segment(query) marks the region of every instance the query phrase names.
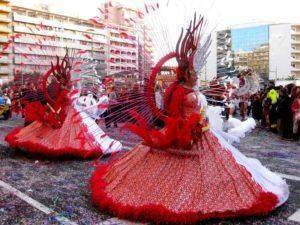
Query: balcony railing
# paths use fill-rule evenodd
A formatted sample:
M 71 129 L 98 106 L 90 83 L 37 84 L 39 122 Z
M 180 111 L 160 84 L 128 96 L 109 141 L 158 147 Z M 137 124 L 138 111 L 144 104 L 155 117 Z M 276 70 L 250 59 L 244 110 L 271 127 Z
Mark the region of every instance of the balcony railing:
M 44 66 L 50 66 L 49 62 L 51 61 L 49 60 L 36 60 L 34 61 L 22 59 L 22 60 L 18 58 L 17 58 L 14 60 L 14 64 L 20 64 L 29 65 Z M 55 58 L 52 59 L 55 60 Z
M 109 56 L 110 58 L 114 58 L 129 59 L 133 60 L 137 59 L 137 55 L 132 55 L 122 54 L 118 54 L 110 53 Z
M 12 63 L 12 59 L 10 59 L 6 56 L 2 56 L 0 59 L 0 63 L 5 64 L 11 64 Z
M 300 68 L 297 68 L 291 67 L 291 71 L 294 72 L 300 72 Z
M 12 53 L 12 49 L 13 48 L 9 47 L 4 50 L 4 49 L 3 45 L 0 45 L 0 52 L 3 53 Z
M 0 32 L 5 33 L 10 33 L 11 31 L 10 27 L 8 26 L 0 25 Z
M 0 5 L 0 11 L 5 12 L 11 13 L 9 12 L 11 12 L 11 8 L 9 7 Z
M 138 66 L 138 62 L 134 63 L 120 62 L 110 62 L 110 64 L 109 62 L 110 66 L 121 67 L 136 67 Z
M 6 37 L 0 37 L 0 43 L 7 43 L 8 42 L 8 38 Z
M 112 41 L 113 41 L 129 44 L 137 44 L 137 41 L 136 40 L 132 40 L 124 38 L 120 38 L 111 36 L 110 39 Z
M 11 21 L 8 17 L 0 16 L 0 22 L 6 23 L 10 23 Z
M 291 49 L 291 53 L 300 53 L 300 49 Z
M 13 17 L 14 21 L 16 21 L 34 24 L 38 25 L 42 23 L 41 22 L 46 26 L 54 27 L 58 28 L 62 28 L 77 31 L 86 32 L 87 29 L 89 29 L 89 27 L 81 26 L 82 25 L 77 25 L 65 22 L 66 23 L 61 23 L 57 21 L 53 20 L 46 20 L 39 18 L 30 17 L 22 15 L 20 15 L 16 13 L 14 13 Z M 107 34 L 106 30 L 102 29 L 94 28 L 95 32 L 91 31 L 87 32 L 93 34 L 97 34 L 107 36 Z
M 110 50 L 117 50 L 121 52 L 123 51 L 126 52 L 135 53 L 136 56 L 138 52 L 138 51 L 137 47 L 133 48 L 126 47 L 120 46 L 110 45 Z
M 102 48 L 89 46 L 76 43 L 70 43 L 62 41 L 51 41 L 47 40 L 42 42 L 42 46 L 57 47 L 63 48 L 67 47 L 71 49 L 85 50 L 90 51 L 98 52 L 103 50 Z M 15 39 L 16 44 L 17 43 L 30 44 L 34 45 L 39 44 L 36 42 L 38 41 L 31 38 L 23 37 L 21 38 Z
M 107 40 L 103 38 L 97 37 L 95 37 L 91 40 L 86 37 L 85 37 L 82 35 L 75 35 L 64 33 L 63 31 L 59 31 L 55 32 L 56 31 L 40 30 L 41 31 L 35 30 L 33 31 L 26 27 L 20 26 L 14 26 L 14 31 L 22 33 L 26 33 L 28 34 L 39 35 L 49 37 L 65 38 L 66 39 L 77 40 L 89 42 L 93 42 L 97 43 L 106 44 L 107 42 Z
M 37 55 L 38 56 L 53 56 L 51 57 L 57 56 L 61 57 L 65 56 L 65 51 L 53 50 L 39 50 L 37 49 L 33 51 L 29 51 L 29 49 L 25 48 L 15 48 L 15 49 L 14 53 L 17 54 Z M 80 57 L 78 55 L 78 58 L 87 58 L 87 56 L 91 54 L 90 50 L 89 52 L 87 52 L 88 55 L 85 54 Z
M 291 42 L 292 44 L 296 44 L 300 43 L 300 38 L 295 38 L 293 39 L 292 37 Z
M 0 67 L 0 74 L 7 74 L 11 73 L 11 69 L 8 67 Z

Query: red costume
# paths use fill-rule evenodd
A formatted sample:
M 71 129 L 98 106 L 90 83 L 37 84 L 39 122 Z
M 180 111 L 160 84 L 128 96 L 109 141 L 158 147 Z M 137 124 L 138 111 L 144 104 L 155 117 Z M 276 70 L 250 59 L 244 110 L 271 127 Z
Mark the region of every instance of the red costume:
M 211 218 L 221 218 L 265 214 L 287 200 L 288 192 L 286 183 L 278 177 L 256 162 L 252 162 L 224 140 L 208 129 L 207 123 L 200 113 L 200 107 L 197 94 L 193 89 L 186 87 L 185 83 L 189 78 L 189 73 L 192 69 L 193 59 L 199 39 L 198 32 L 203 20 L 198 23 L 194 22 L 189 28 L 185 37 L 179 39 L 176 52 L 166 59 L 176 56 L 179 66 L 177 71 L 178 79 L 166 92 L 165 104 L 167 116 L 163 118 L 167 124 L 164 129 L 160 131 L 147 129 L 146 121 L 140 115 L 135 115 L 139 125 L 129 125 L 130 129 L 142 137 L 145 141 L 138 145 L 120 159 L 106 166 L 100 166 L 94 173 L 91 180 L 92 199 L 100 210 L 106 210 L 120 218 L 161 223 L 192 223 Z M 154 75 L 163 63 L 160 61 L 151 74 Z M 261 181 L 268 176 L 276 183 Z M 161 113 L 156 109 L 153 110 L 157 114 Z
M 25 108 L 24 112 L 26 120 L 33 123 L 23 128 L 17 128 L 7 135 L 6 140 L 9 143 L 10 147 L 22 149 L 30 154 L 40 154 L 46 156 L 52 157 L 71 156 L 85 158 L 90 158 L 99 157 L 102 153 L 101 147 L 97 141 L 94 133 L 91 132 L 89 125 L 85 122 L 90 118 L 77 110 L 72 102 L 72 97 L 75 93 L 71 92 L 72 84 L 70 72 L 71 68 L 67 54 L 60 64 L 58 57 L 57 64 L 50 69 L 44 76 L 43 81 L 43 93 L 47 103 L 43 105 L 39 102 L 33 102 L 28 104 Z M 52 96 L 48 93 L 47 83 L 51 78 L 51 84 L 53 85 Z

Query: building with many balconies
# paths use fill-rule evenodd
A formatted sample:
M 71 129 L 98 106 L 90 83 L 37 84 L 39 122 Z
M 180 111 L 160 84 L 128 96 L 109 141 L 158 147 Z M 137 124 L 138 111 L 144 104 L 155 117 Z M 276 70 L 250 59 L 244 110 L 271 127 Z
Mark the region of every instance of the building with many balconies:
M 3 82 L 7 81 L 9 79 L 11 64 L 11 56 L 10 58 L 11 49 L 8 45 L 9 39 L 10 34 L 11 36 L 11 12 L 10 1 L 8 0 L 0 0 L 0 53 L 0 84 Z
M 82 51 L 86 52 L 85 56 L 92 58 L 97 61 L 97 73 L 106 75 L 106 59 L 107 37 L 107 32 L 104 28 L 96 27 L 87 20 L 56 14 L 51 12 L 44 7 L 43 9 L 32 9 L 16 6 L 12 6 L 13 15 L 12 15 L 14 39 L 14 46 L 13 53 L 14 57 L 12 74 L 17 74 L 21 69 L 21 73 L 32 73 L 35 71 L 45 71 L 49 66 L 49 62 L 54 60 L 56 55 L 63 57 L 65 53 L 65 48 L 69 48 L 69 52 Z M 34 47 L 38 44 L 40 48 Z M 40 43 L 36 42 L 40 39 Z
M 229 29 L 218 31 L 215 40 L 214 40 L 217 44 L 216 48 L 211 50 L 217 52 L 217 64 L 213 65 L 208 61 L 210 67 L 216 67 L 218 76 L 230 75 L 230 71 L 238 70 L 241 67 L 248 67 L 253 69 L 264 81 L 271 80 L 284 84 L 287 81 L 300 82 L 300 24 L 292 24 L 287 23 L 283 24 L 267 24 L 252 26 L 245 26 L 233 27 Z
M 152 41 L 149 35 L 147 27 L 143 23 L 143 15 L 137 10 L 130 9 L 118 4 L 104 4 L 103 7 L 104 12 L 103 17 L 98 19 L 103 23 L 95 23 L 91 20 L 87 20 L 59 14 L 51 12 L 49 6 L 45 5 L 41 5 L 34 9 L 16 5 L 9 6 L 9 1 L 1 1 L 0 13 L 4 13 L 6 17 L 0 15 L 0 42 L 7 42 L 9 36 L 12 37 L 13 47 L 1 52 L 0 63 L 1 64 L 0 73 L 11 79 L 17 74 L 29 74 L 37 71 L 42 72 L 49 67 L 49 63 L 57 55 L 62 57 L 65 53 L 64 49 L 67 47 L 71 53 L 72 50 L 85 51 L 87 56 L 98 63 L 96 68 L 98 75 L 103 76 L 118 74 L 129 74 L 136 73 L 139 78 L 143 78 L 145 74 L 149 73 L 153 63 L 152 52 Z M 6 24 L 2 26 L 2 21 Z M 36 43 L 38 39 L 40 43 Z M 40 48 L 35 47 L 39 45 Z
M 149 35 L 149 30 L 144 23 L 144 15 L 138 10 L 129 8 L 122 5 L 117 2 L 112 1 L 104 3 L 101 8 L 102 12 L 100 19 L 102 19 L 108 28 L 109 52 L 110 53 L 109 58 L 108 74 L 128 73 L 135 72 L 141 80 L 145 75 L 149 74 L 153 64 L 152 50 L 153 46 L 152 41 Z

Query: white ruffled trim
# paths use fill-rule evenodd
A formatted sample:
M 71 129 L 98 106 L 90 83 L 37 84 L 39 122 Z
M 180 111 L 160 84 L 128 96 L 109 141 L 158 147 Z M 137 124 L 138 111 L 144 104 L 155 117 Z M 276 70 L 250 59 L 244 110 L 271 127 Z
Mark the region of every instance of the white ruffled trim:
M 107 134 L 105 137 L 102 137 L 105 133 L 91 117 L 85 112 L 81 111 L 75 107 L 76 111 L 78 111 L 80 116 L 81 116 L 83 122 L 86 126 L 89 134 L 93 136 L 96 143 L 101 149 L 104 155 L 105 154 L 109 154 L 115 152 L 121 151 L 122 149 L 122 144 L 118 141 L 114 139 L 110 138 Z
M 279 176 L 272 172 L 261 164 L 259 160 L 253 158 L 249 158 L 244 155 L 237 149 L 233 146 L 228 143 L 223 137 L 213 130 L 210 131 L 218 138 L 221 145 L 225 148 L 231 152 L 237 163 L 245 167 L 247 171 L 251 173 L 253 180 L 257 183 L 262 187 L 264 191 L 273 193 L 278 197 L 279 203 L 275 206 L 277 207 L 281 205 L 286 202 L 289 196 L 289 191 L 287 183 Z

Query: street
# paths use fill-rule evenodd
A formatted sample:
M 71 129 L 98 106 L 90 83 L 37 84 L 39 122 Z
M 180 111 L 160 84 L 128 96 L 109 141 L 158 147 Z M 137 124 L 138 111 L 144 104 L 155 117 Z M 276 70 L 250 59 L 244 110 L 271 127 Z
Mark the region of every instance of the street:
M 89 179 L 93 170 L 98 163 L 106 163 L 110 158 L 105 156 L 99 160 L 73 160 L 69 159 L 61 160 L 52 160 L 35 157 L 30 157 L 21 152 L 9 149 L 4 141 L 4 136 L 20 121 L 11 121 L 7 122 L 1 121 L 0 126 L 1 131 L 0 138 L 1 145 L 0 150 L 0 224 L 6 225 L 11 224 L 76 224 L 85 225 L 108 224 L 129 224 L 129 222 L 116 219 L 106 214 L 101 214 L 91 203 L 89 188 Z M 299 143 L 286 141 L 281 140 L 279 136 L 261 129 L 257 128 L 245 137 L 240 143 L 236 145 L 245 155 L 259 159 L 264 165 L 273 171 L 280 174 L 287 182 L 290 188 L 290 197 L 288 202 L 267 216 L 259 218 L 247 218 L 231 220 L 215 220 L 206 222 L 200 224 L 268 224 L 272 225 L 281 224 L 299 224 L 300 220 L 299 216 L 300 202 L 300 155 L 299 151 L 300 147 Z M 129 149 L 137 143 L 138 139 L 132 135 L 125 133 L 122 137 L 122 141 L 126 149 Z M 108 132 L 113 138 L 120 130 L 111 128 Z

